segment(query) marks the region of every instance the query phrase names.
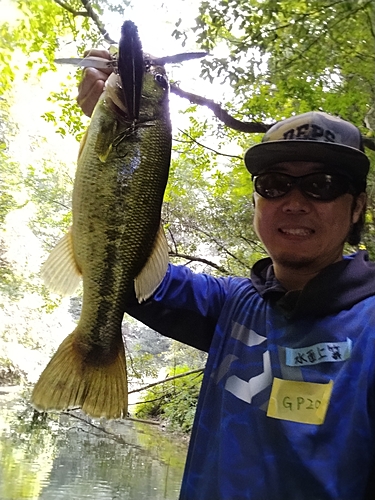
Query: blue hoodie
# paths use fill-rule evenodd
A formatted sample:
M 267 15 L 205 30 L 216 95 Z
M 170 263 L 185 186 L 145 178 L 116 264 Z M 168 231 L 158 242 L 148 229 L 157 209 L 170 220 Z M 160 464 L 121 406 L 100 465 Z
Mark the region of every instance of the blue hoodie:
M 171 265 L 163 282 L 151 300 L 141 305 L 129 304 L 128 312 L 161 333 L 209 352 L 194 424 L 180 496 L 180 500 L 361 500 L 375 498 L 375 410 L 374 405 L 375 355 L 375 265 L 369 262 L 366 252 L 359 252 L 327 267 L 299 292 L 286 292 L 274 276 L 271 259 L 263 259 L 254 266 L 251 278 L 217 278 L 203 274 L 195 274 L 185 267 Z

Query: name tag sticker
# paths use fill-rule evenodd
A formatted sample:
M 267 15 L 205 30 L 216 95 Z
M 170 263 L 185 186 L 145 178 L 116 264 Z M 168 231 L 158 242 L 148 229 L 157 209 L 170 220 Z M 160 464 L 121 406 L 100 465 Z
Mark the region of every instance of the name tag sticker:
M 267 416 L 274 418 L 308 424 L 322 425 L 324 422 L 329 403 L 333 386 L 333 380 L 325 384 L 285 380 L 274 377 L 268 408 Z
M 302 366 L 328 362 L 342 362 L 350 358 L 352 347 L 352 341 L 348 337 L 345 342 L 327 343 L 321 343 L 306 347 L 298 348 L 285 348 L 286 354 L 286 364 L 289 366 Z

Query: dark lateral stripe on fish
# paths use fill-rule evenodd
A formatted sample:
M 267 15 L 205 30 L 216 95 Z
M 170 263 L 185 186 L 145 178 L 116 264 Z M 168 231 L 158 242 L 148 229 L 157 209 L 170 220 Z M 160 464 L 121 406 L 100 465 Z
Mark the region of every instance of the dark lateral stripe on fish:
M 144 68 L 143 53 L 141 43 L 136 25 L 131 21 L 125 21 L 122 26 L 121 33 L 121 37 L 119 45 L 118 66 L 118 71 L 121 81 L 128 114 L 131 120 L 136 120 L 139 115 L 142 86 Z

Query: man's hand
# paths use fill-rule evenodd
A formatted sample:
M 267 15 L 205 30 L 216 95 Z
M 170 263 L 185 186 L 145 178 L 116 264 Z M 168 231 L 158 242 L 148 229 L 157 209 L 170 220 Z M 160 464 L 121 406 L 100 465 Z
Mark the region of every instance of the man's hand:
M 86 116 L 91 116 L 97 102 L 104 89 L 105 83 L 112 70 L 111 68 L 101 70 L 89 67 L 84 70 L 81 82 L 78 89 L 77 102 Z M 111 59 L 109 51 L 93 49 L 88 51 L 83 55 L 88 56 L 94 56 L 109 60 Z

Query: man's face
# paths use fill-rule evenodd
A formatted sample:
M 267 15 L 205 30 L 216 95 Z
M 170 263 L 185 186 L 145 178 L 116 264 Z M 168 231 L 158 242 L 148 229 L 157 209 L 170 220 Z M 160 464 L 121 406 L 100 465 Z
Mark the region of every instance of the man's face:
M 266 248 L 275 265 L 275 272 L 278 267 L 293 269 L 305 269 L 309 272 L 318 272 L 328 265 L 341 259 L 344 245 L 352 223 L 357 222 L 365 202 L 365 195 L 358 197 L 357 206 L 353 209 L 353 195 L 349 194 L 342 195 L 332 201 L 317 201 L 307 197 L 297 187 L 295 187 L 284 196 L 274 199 L 266 199 L 254 192 L 255 212 L 254 225 L 256 232 Z M 285 162 L 275 165 L 272 171 L 282 172 L 296 177 L 324 170 L 324 166 L 320 163 L 310 162 Z

